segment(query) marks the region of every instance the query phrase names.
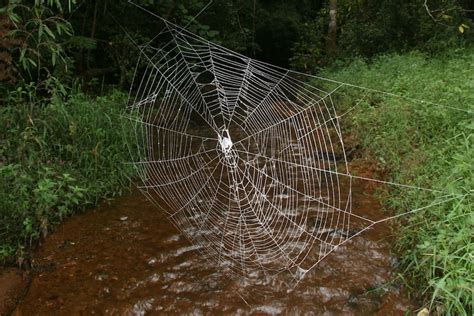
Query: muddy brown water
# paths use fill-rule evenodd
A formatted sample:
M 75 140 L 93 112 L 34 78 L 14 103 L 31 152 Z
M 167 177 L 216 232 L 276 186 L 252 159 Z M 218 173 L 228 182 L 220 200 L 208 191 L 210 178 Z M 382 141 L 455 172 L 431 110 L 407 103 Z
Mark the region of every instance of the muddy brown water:
M 331 254 L 304 277 L 295 288 L 277 276 L 270 279 L 260 278 L 245 283 L 231 278 L 205 259 L 193 245 L 150 203 L 137 191 L 129 195 L 116 200 L 112 203 L 73 217 L 60 226 L 57 232 L 47 238 L 34 256 L 33 264 L 36 271 L 27 294 L 15 310 L 14 315 L 77 315 L 104 314 L 108 315 L 181 314 L 267 314 L 342 315 L 402 315 L 414 309 L 402 288 L 395 281 L 397 259 L 390 253 L 392 230 L 387 224 L 380 224 L 351 240 Z M 372 186 L 360 182 L 353 186 L 354 207 L 362 210 L 363 214 L 374 219 L 383 217 L 380 204 L 374 197 Z M 363 175 L 363 166 L 354 166 Z

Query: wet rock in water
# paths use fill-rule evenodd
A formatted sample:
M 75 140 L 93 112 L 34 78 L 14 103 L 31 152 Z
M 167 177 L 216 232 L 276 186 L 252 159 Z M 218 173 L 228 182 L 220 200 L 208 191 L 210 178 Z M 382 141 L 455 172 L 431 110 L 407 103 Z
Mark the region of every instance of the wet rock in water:
M 143 300 L 142 300 L 134 304 L 130 311 L 127 312 L 130 312 L 125 314 L 136 315 L 145 315 L 145 313 L 153 307 L 153 302 L 156 300 L 153 298 L 149 298 L 151 299 Z
M 285 310 L 285 306 L 279 302 L 271 302 L 271 304 L 267 305 L 258 306 L 253 309 L 253 312 L 256 313 L 262 313 L 268 315 L 276 315 L 280 314 Z
M 9 315 L 15 308 L 18 302 L 22 297 L 27 290 L 28 282 L 28 276 L 22 271 L 16 268 L 0 268 L 0 315 Z
M 319 298 L 320 296 L 322 302 L 324 303 L 328 303 L 332 300 L 342 300 L 346 297 L 348 296 L 348 292 L 342 289 L 336 288 L 320 287 L 319 290 Z

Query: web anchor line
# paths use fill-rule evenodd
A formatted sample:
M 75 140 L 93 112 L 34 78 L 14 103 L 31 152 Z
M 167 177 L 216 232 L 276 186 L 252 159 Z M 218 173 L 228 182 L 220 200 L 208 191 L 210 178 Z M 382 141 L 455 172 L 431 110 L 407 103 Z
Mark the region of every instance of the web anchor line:
M 127 118 L 134 130 L 133 141 L 127 145 L 133 159 L 130 163 L 136 170 L 142 184 L 138 188 L 167 215 L 170 221 L 210 260 L 233 277 L 251 281 L 255 274 L 270 277 L 289 272 L 297 285 L 303 276 L 334 251 L 378 224 L 466 197 L 439 190 L 370 178 L 351 173 L 348 162 L 340 119 L 350 119 L 350 114 L 371 92 L 468 113 L 472 111 L 421 100 L 326 78 L 304 74 L 255 60 L 204 39 L 186 30 L 196 17 L 183 28 L 133 2 L 128 2 L 162 20 L 166 26 L 151 40 L 140 46 L 130 37 L 140 52 L 129 97 Z M 355 180 L 393 186 L 405 190 L 417 190 L 438 196 L 431 204 L 376 220 L 353 210 Z M 342 92 L 343 88 L 363 89 L 366 93 L 340 115 L 333 95 Z M 326 89 L 304 80 L 300 77 L 332 83 L 331 88 Z M 202 13 L 212 2 L 211 0 L 198 14 Z

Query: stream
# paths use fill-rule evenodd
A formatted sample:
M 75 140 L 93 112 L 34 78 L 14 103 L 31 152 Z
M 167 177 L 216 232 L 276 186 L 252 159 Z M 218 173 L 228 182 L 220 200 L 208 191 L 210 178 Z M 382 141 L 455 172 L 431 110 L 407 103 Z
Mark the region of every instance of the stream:
M 117 199 L 113 202 L 70 218 L 45 240 L 33 256 L 33 276 L 29 289 L 12 315 L 88 315 L 93 314 L 106 315 L 203 314 L 270 315 L 274 314 L 335 315 L 402 315 L 414 308 L 399 284 L 395 282 L 397 258 L 391 254 L 392 230 L 388 224 L 383 223 L 350 240 L 328 256 L 318 265 L 306 274 L 296 287 L 291 287 L 278 275 L 272 278 L 257 278 L 251 282 L 244 282 L 231 278 L 205 259 L 193 245 L 167 220 L 166 216 L 136 190 L 128 195 Z M 368 183 L 359 182 L 353 186 L 354 206 L 365 216 L 376 219 L 383 217 L 380 204 L 374 196 L 374 188 Z M 362 174 L 371 175 L 370 164 L 358 161 L 350 166 Z

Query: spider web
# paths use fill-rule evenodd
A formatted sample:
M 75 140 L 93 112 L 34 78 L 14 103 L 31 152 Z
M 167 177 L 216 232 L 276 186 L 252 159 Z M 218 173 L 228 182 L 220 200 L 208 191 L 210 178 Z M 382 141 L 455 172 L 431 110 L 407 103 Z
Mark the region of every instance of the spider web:
M 350 173 L 339 119 L 331 96 L 345 84 L 339 83 L 326 84 L 327 90 L 307 83 L 296 73 L 249 58 L 212 43 L 164 20 L 166 28 L 151 41 L 141 47 L 131 91 L 129 105 L 138 145 L 129 149 L 140 157 L 133 163 L 140 176 L 139 189 L 168 215 L 171 222 L 215 265 L 237 277 L 246 277 L 256 272 L 270 276 L 287 270 L 294 278 L 299 279 L 339 246 L 379 222 L 353 213 L 351 189 L 353 178 L 366 179 Z

